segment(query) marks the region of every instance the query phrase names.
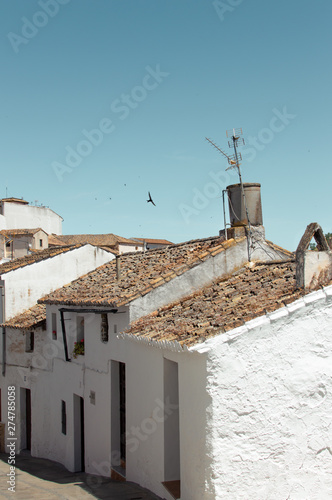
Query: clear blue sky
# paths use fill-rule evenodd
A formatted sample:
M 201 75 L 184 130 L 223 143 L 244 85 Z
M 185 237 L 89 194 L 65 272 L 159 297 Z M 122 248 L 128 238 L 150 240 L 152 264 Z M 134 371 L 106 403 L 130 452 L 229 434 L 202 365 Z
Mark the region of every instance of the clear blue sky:
M 222 1 L 190 0 L 1 0 L 1 141 L 0 156 L 2 176 L 0 197 L 15 196 L 50 207 L 64 218 L 63 233 L 113 233 L 128 237 L 165 238 L 175 242 L 216 235 L 223 226 L 221 189 L 237 181 L 237 176 L 226 173 L 227 161 L 205 141 L 205 135 L 229 152 L 225 130 L 242 126 L 246 145 L 243 149 L 242 175 L 245 182 L 261 182 L 263 215 L 267 238 L 293 251 L 309 222 L 318 221 L 325 232 L 332 231 L 330 208 L 332 178 L 331 159 L 331 39 L 332 5 L 331 0 L 278 0 L 226 0 Z M 148 190 L 157 206 L 146 203 Z

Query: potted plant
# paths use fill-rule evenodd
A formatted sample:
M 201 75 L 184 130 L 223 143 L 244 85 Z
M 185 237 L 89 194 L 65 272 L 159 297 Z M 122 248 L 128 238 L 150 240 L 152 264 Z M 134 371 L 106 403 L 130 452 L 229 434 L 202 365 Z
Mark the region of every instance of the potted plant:
M 74 343 L 73 357 L 76 359 L 78 355 L 84 355 L 84 339 L 83 339 L 79 341 Z

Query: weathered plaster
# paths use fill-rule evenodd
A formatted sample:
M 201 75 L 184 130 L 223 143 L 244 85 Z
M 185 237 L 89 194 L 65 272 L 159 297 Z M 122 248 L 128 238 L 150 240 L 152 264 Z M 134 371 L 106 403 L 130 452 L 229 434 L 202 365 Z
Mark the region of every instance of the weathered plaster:
M 2 275 L 2 278 L 5 282 L 5 300 L 6 320 L 11 318 L 35 305 L 38 299 L 50 292 L 91 271 L 97 267 L 113 259 L 114 255 L 99 248 L 91 245 L 86 245 L 55 256 L 8 272 Z
M 261 322 L 249 322 L 243 327 L 209 341 L 207 390 L 212 399 L 213 410 L 206 434 L 210 437 L 208 452 L 213 462 L 212 473 L 208 483 L 217 498 L 240 499 L 254 498 L 276 500 L 281 498 L 318 500 L 331 498 L 332 490 L 331 468 L 332 460 L 330 451 L 331 439 L 330 412 L 332 400 L 332 346 L 331 331 L 332 317 L 331 298 L 321 292 L 313 297 L 307 296 L 307 300 L 300 300 L 298 306 L 285 308 L 263 318 Z
M 248 257 L 247 238 L 240 239 L 242 240 L 237 240 L 237 244 L 228 248 L 214 256 L 209 258 L 199 265 L 174 278 L 167 283 L 159 286 L 146 295 L 131 302 L 130 307 L 130 322 L 134 321 L 169 303 L 170 300 L 175 301 L 191 293 L 207 284 L 217 277 L 230 275 L 242 268 L 248 261 Z M 269 261 L 281 258 L 280 254 L 276 253 L 268 246 L 263 239 L 255 247 L 252 257 L 252 261 Z

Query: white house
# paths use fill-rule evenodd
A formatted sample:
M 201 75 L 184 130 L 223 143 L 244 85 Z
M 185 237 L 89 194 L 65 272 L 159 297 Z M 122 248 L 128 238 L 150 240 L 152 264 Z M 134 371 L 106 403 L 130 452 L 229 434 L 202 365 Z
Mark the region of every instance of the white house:
M 128 253 L 129 252 L 142 251 L 144 248 L 143 242 L 125 238 L 111 233 L 106 234 L 87 234 L 65 235 L 50 235 L 49 240 L 50 246 L 61 246 L 83 244 L 89 244 L 108 249 L 116 254 Z
M 48 235 L 43 229 L 39 228 L 33 229 L 6 229 L 0 230 L 0 260 L 10 260 L 16 258 L 24 257 L 34 251 L 39 251 L 48 248 Z
M 331 254 L 318 223 L 309 225 L 295 255 L 265 240 L 260 221 L 253 227 L 235 226 L 224 236 L 192 241 L 159 249 L 124 254 L 45 296 L 29 310 L 6 321 L 3 327 L 1 397 L 4 406 L 8 386 L 14 386 L 17 395 L 16 420 L 17 451 L 29 449 L 32 455 L 59 461 L 68 469 L 137 482 L 167 500 L 263 499 L 268 500 L 293 499 L 327 500 L 332 496 L 330 415 L 332 387 L 332 317 Z M 314 235 L 319 251 L 309 253 L 308 245 Z M 1 416 L 8 436 L 8 415 Z
M 20 229 L 41 228 L 48 234 L 54 233 L 61 235 L 62 233 L 62 217 L 57 214 L 52 210 L 49 207 L 29 205 L 27 201 L 17 198 L 4 198 L 0 200 L 0 229 Z
M 49 248 L 39 252 L 1 264 L 0 265 L 0 289 L 2 293 L 2 301 L 0 301 L 0 317 L 5 321 L 21 313 L 36 304 L 37 300 L 42 296 L 89 272 L 104 263 L 114 259 L 114 255 L 110 252 L 91 245 L 77 245 L 77 246 L 57 248 Z
M 198 475 L 190 457 L 197 437 L 202 448 L 198 448 L 202 467 L 202 449 L 206 453 L 205 435 L 190 436 L 190 426 L 186 419 L 205 414 L 206 386 L 206 356 L 181 346 L 177 333 L 182 322 L 190 310 L 176 305 L 180 316 L 172 320 L 172 334 L 155 342 L 143 335 L 123 332 L 151 313 L 154 319 L 159 309 L 171 310 L 170 302 L 179 300 L 217 280 L 224 284 L 226 277 L 244 268 L 247 262 L 247 238 L 242 238 L 225 241 L 220 238 L 208 238 L 141 253 L 126 254 L 43 298 L 40 305 L 5 323 L 7 339 L 5 351 L 2 355 L 5 384 L 11 383 L 19 389 L 18 419 L 18 449 L 30 447 L 32 455 L 51 458 L 62 463 L 70 470 L 85 470 L 94 474 L 124 477 L 143 485 L 166 499 L 172 499 L 181 483 L 181 498 L 204 498 L 202 476 L 208 472 L 204 467 Z M 292 254 L 260 239 L 252 254 L 259 262 L 282 261 L 287 263 Z M 208 330 L 202 315 L 198 322 L 193 344 L 203 342 Z M 40 306 L 46 305 L 47 332 L 42 333 L 40 325 Z M 191 489 L 185 485 L 193 481 L 193 473 L 199 486 L 196 497 L 192 496 Z M 36 327 L 34 350 L 28 353 L 22 352 L 26 345 L 31 346 L 31 336 Z M 75 349 L 83 339 L 85 347 L 84 355 L 72 356 Z M 202 399 L 197 407 L 194 396 L 200 389 Z M 221 331 L 220 319 L 215 332 Z M 197 429 L 197 422 L 191 424 Z

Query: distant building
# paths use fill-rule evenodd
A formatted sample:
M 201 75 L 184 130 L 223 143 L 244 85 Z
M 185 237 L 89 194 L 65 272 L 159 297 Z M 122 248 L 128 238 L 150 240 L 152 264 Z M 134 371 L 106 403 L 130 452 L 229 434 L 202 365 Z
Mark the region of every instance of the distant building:
M 133 239 L 129 239 L 110 233 L 108 234 L 88 234 L 66 235 L 59 235 L 53 234 L 49 236 L 49 246 L 51 247 L 82 244 L 89 244 L 105 248 L 116 254 L 121 254 L 131 252 L 142 251 L 144 244 L 140 241 L 134 241 Z
M 132 240 L 137 241 L 144 244 L 144 249 L 148 250 L 158 248 L 164 248 L 162 247 L 173 245 L 173 243 L 167 240 L 163 239 L 142 238 L 134 238 L 133 236 Z
M 35 206 L 31 205 L 25 200 L 17 198 L 4 198 L 0 200 L 0 229 L 20 229 L 41 228 L 48 234 L 54 233 L 62 235 L 62 217 L 49 208 L 44 206 Z
M 0 290 L 2 297 L 2 302 L 0 296 L 0 316 L 3 320 L 7 320 L 25 311 L 34 305 L 40 297 L 93 270 L 97 267 L 114 259 L 114 255 L 109 251 L 86 244 L 56 248 L 50 248 L 0 264 Z
M 35 251 L 42 250 L 48 248 L 48 235 L 44 230 L 40 228 L 34 229 L 4 229 L 0 231 L 0 259 L 11 259 L 23 257 Z
M 78 264 L 86 262 L 84 255 L 69 257 L 68 268 L 55 255 L 45 268 L 42 262 L 15 268 L 15 261 L 0 267 L 0 291 L 5 292 L 6 317 L 2 324 L 0 351 L 2 407 L 7 401 L 8 385 L 16 388 L 16 453 L 28 448 L 33 456 L 56 460 L 69 469 L 138 483 L 166 500 L 264 499 L 301 498 L 316 500 L 332 498 L 330 430 L 332 381 L 332 255 L 320 226 L 316 222 L 308 225 L 295 254 L 266 240 L 262 223 L 260 195 L 256 185 L 244 185 L 249 192 L 244 207 L 241 189 L 230 192 L 231 226 L 215 237 L 200 239 L 146 251 L 126 253 L 75 279 L 69 277 Z M 2 428 L 8 453 L 11 423 L 8 412 L 3 412 Z M 67 284 L 54 290 L 58 270 Z M 51 270 L 53 292 L 45 291 Z M 27 311 L 17 302 L 22 299 L 27 306 L 28 298 L 32 307 Z M 318 251 L 307 250 L 314 236 Z M 88 245 L 92 257 L 99 249 Z M 62 252 L 61 247 L 43 251 Z

